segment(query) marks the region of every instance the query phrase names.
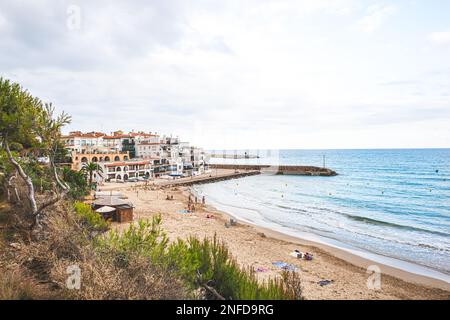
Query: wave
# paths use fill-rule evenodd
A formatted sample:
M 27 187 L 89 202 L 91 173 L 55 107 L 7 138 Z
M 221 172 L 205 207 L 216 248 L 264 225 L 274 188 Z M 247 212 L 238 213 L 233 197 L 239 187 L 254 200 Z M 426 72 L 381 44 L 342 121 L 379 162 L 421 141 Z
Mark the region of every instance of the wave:
M 437 231 L 420 228 L 411 226 L 403 225 L 391 222 L 379 220 L 371 218 L 356 215 L 352 215 L 344 213 L 339 213 L 343 215 L 344 215 L 348 218 L 355 221 L 363 222 L 368 224 L 384 226 L 400 229 L 404 230 L 420 232 L 446 237 L 450 237 L 450 234 L 448 233 Z

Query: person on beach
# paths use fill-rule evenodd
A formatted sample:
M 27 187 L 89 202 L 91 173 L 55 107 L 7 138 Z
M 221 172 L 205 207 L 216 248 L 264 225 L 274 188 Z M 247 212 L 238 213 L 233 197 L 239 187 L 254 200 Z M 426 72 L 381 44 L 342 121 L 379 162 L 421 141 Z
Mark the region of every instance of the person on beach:
M 202 199 L 202 204 L 205 205 L 205 196 L 203 196 Z
M 198 203 L 198 199 L 196 195 L 195 198 L 195 203 Z
M 187 208 L 188 212 L 193 212 L 195 211 L 195 207 L 193 203 L 188 203 L 188 210 Z

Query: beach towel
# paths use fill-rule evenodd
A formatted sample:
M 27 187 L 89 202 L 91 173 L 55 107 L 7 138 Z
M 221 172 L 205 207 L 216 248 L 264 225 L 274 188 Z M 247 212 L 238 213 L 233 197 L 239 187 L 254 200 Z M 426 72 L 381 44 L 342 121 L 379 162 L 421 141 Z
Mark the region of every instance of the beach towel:
M 272 265 L 273 265 L 287 271 L 296 271 L 297 269 L 298 268 L 294 266 L 285 262 L 273 262 Z
M 334 280 L 322 280 L 317 283 L 321 286 L 324 286 L 330 284 L 334 282 Z
M 274 262 L 271 264 L 277 267 L 282 268 L 286 266 L 288 264 L 284 262 Z
M 268 269 L 260 267 L 259 267 L 254 271 L 259 272 L 267 272 L 268 270 Z
M 178 210 L 177 213 L 183 214 L 187 214 L 191 212 L 188 210 L 184 210 L 186 209 L 182 210 Z

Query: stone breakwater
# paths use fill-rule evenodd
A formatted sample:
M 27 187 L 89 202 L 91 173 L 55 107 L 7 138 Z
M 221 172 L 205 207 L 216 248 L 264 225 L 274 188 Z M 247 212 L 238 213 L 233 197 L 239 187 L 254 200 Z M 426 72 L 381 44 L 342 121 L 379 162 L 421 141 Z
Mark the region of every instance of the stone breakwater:
M 236 170 L 255 171 L 259 171 L 260 173 L 275 174 L 294 175 L 317 176 L 335 176 L 338 174 L 336 172 L 330 169 L 321 167 L 309 166 L 298 166 L 282 165 L 278 166 L 262 165 L 245 165 L 223 164 L 210 164 L 210 169 L 231 169 Z
M 194 179 L 185 178 L 178 180 L 174 180 L 160 184 L 163 186 L 171 186 L 169 187 L 178 186 L 190 186 L 196 184 L 200 184 L 209 183 L 234 179 L 240 178 L 248 176 L 257 175 L 261 173 L 259 170 L 250 170 L 243 172 L 232 172 L 224 174 L 216 175 L 212 174 L 208 176 L 203 176 L 192 178 Z

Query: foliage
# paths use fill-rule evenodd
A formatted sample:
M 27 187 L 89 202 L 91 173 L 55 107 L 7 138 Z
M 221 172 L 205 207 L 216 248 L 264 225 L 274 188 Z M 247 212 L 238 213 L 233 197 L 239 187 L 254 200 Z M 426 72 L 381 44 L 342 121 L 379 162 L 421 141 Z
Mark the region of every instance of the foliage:
M 132 225 L 122 233 L 111 231 L 107 235 L 97 239 L 98 248 L 104 251 L 112 249 L 118 253 L 123 263 L 127 264 L 130 259 L 137 256 L 146 257 L 155 265 L 162 266 L 167 270 L 171 270 L 180 276 L 192 290 L 202 287 L 212 287 L 223 297 L 230 299 L 299 299 L 301 291 L 297 286 L 289 286 L 283 279 L 290 280 L 289 276 L 282 279 L 269 280 L 263 283 L 259 283 L 252 269 L 244 269 L 233 259 L 226 246 L 215 238 L 211 239 L 206 238 L 202 240 L 192 237 L 186 241 L 180 239 L 169 245 L 166 235 L 160 228 L 161 218 L 157 216 L 151 221 L 139 221 L 137 225 Z M 218 298 L 209 293 L 208 298 Z
M 39 99 L 32 96 L 29 92 L 25 90 L 17 83 L 12 83 L 8 80 L 0 78 L 0 139 L 12 142 L 20 143 L 25 149 L 39 144 L 38 138 L 34 129 L 38 127 L 38 120 L 43 109 L 43 104 Z
M 29 216 L 34 218 L 34 222 L 30 225 L 30 229 L 40 225 L 43 210 L 59 201 L 68 193 L 69 189 L 59 178 L 57 170 L 54 165 L 55 155 L 60 152 L 61 144 L 61 128 L 70 122 L 70 117 L 64 112 L 55 117 L 52 103 L 48 104 L 33 96 L 26 90 L 16 83 L 12 83 L 6 79 L 0 78 L 0 146 L 8 155 L 7 159 L 24 182 L 26 186 L 26 197 L 21 198 L 29 204 Z M 50 161 L 50 171 L 54 178 L 47 176 L 47 170 L 39 168 L 35 161 L 35 156 L 47 156 Z M 43 202 L 38 204 L 36 200 L 35 188 L 38 182 L 41 190 L 51 190 L 55 197 L 42 198 Z M 61 188 L 64 192 L 58 193 L 57 186 Z
M 55 150 L 54 157 L 54 163 L 70 163 L 72 162 L 71 155 L 69 151 L 65 146 L 61 140 L 57 140 L 55 141 L 54 150 Z
M 62 178 L 70 187 L 69 196 L 74 199 L 80 199 L 88 194 L 89 194 L 89 187 L 85 177 L 83 173 L 72 170 L 67 167 L 62 167 Z
M 107 236 L 98 239 L 98 244 L 100 248 L 105 248 L 112 249 L 120 254 L 122 257 L 127 258 L 133 256 L 148 257 L 153 263 L 158 264 L 162 262 L 166 251 L 168 240 L 166 234 L 161 230 L 160 225 L 161 220 L 160 216 L 154 216 L 152 220 L 141 220 L 136 224 L 131 224 L 124 232 L 120 233 L 114 230 L 110 231 Z
M 107 230 L 109 226 L 107 222 L 103 219 L 101 215 L 93 210 L 92 209 L 90 205 L 77 201 L 74 203 L 74 207 L 77 214 L 82 220 L 84 222 L 91 228 L 95 230 Z
M 89 177 L 89 186 L 93 187 L 92 186 L 93 180 L 93 173 L 97 172 L 95 173 L 103 172 L 103 171 L 102 167 L 98 164 L 94 162 L 89 162 L 87 163 L 83 163 L 82 167 L 81 172 L 88 175 Z
M 212 240 L 205 237 L 202 241 L 194 237 L 190 237 L 188 241 L 179 240 L 170 246 L 168 252 L 168 263 L 175 266 L 190 285 L 194 287 L 206 284 L 214 288 L 222 296 L 228 299 L 295 299 L 296 297 L 288 290 L 283 282 L 279 280 L 270 280 L 261 284 L 256 278 L 254 270 L 241 268 L 231 255 L 225 244 L 219 242 L 215 236 Z

